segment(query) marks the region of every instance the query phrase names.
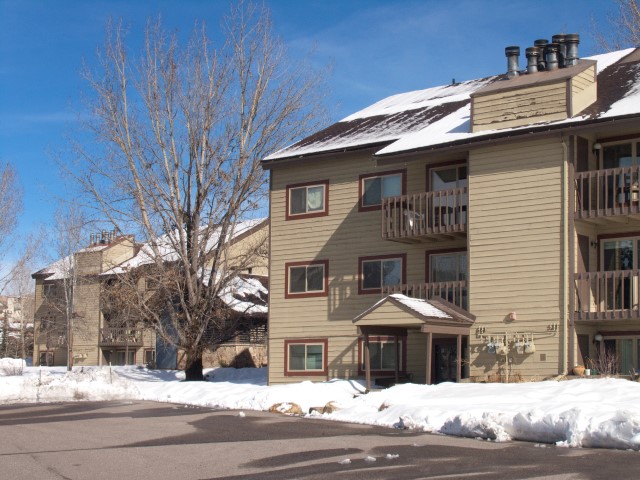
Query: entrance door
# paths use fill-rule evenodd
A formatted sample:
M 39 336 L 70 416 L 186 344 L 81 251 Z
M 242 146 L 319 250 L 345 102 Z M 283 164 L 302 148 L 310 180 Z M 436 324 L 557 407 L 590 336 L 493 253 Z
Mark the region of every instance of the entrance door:
M 443 339 L 434 340 L 434 366 L 435 370 L 434 375 L 434 383 L 451 382 L 456 382 L 457 345 L 455 340 Z

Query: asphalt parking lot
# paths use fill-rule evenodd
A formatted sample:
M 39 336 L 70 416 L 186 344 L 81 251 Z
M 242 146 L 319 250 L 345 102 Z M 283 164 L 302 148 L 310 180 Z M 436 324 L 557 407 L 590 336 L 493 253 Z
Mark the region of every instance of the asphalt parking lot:
M 293 478 L 316 479 L 338 478 L 351 479 L 477 478 L 506 479 L 636 479 L 640 468 L 640 452 L 590 449 L 573 449 L 522 442 L 499 443 L 312 419 L 281 416 L 259 412 L 218 411 L 204 408 L 146 402 L 107 402 L 97 403 L 19 405 L 0 406 L 0 479 L 115 479 L 119 478 L 186 479 L 278 479 Z

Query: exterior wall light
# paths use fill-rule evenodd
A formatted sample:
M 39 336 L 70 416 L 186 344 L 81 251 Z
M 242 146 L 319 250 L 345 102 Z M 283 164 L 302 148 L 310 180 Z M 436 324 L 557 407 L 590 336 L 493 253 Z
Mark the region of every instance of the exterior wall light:
M 602 342 L 603 340 L 604 339 L 602 334 L 600 333 L 598 333 L 594 335 L 594 340 L 598 342 Z

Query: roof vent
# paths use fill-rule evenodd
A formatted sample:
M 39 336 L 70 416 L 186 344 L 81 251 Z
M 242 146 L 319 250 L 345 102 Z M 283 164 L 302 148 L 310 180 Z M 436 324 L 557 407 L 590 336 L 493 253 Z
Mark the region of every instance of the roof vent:
M 542 71 L 546 70 L 545 51 L 549 41 L 545 39 L 539 39 L 534 41 L 534 46 L 539 48 L 538 67 L 538 71 Z
M 519 67 L 518 63 L 520 52 L 520 48 L 517 46 L 510 46 L 505 48 L 505 54 L 507 58 L 507 68 L 508 66 L 507 74 L 508 78 L 513 78 L 519 76 Z
M 538 72 L 540 49 L 537 47 L 530 47 L 526 49 L 527 65 L 527 74 L 536 73 Z
M 579 34 L 565 34 L 566 53 L 565 66 L 570 66 L 577 65 L 578 61 L 578 54 Z
M 558 58 L 559 44 L 551 42 L 547 46 L 545 52 L 546 70 L 551 71 L 558 69 L 559 65 Z
M 553 35 L 552 39 L 552 43 L 558 44 L 558 65 L 561 69 L 565 67 L 566 50 L 565 37 L 567 37 L 563 34 L 556 34 L 558 35 Z

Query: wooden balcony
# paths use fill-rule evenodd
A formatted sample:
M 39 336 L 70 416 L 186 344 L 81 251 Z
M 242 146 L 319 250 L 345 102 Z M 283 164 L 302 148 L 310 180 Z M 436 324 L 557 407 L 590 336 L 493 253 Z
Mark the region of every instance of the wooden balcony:
M 139 347 L 143 346 L 142 329 L 117 328 L 100 328 L 99 345 L 101 347 L 124 347 L 128 346 Z
M 614 271 L 579 273 L 574 274 L 575 284 L 575 321 L 595 321 L 640 319 L 638 305 L 640 298 L 640 270 L 622 270 Z
M 634 166 L 582 172 L 575 174 L 575 219 L 598 224 L 613 224 L 623 222 L 636 222 L 640 225 L 640 166 Z
M 387 198 L 383 200 L 382 209 L 382 238 L 405 243 L 414 243 L 426 241 L 440 241 L 466 236 L 467 216 L 467 187 L 452 190 L 429 192 Z
M 396 293 L 400 293 L 412 298 L 427 299 L 435 299 L 440 298 L 464 310 L 468 310 L 467 281 L 453 281 L 451 282 L 421 283 L 411 284 L 405 284 L 383 287 L 382 294 L 384 296 Z

